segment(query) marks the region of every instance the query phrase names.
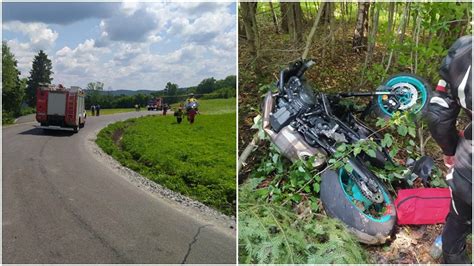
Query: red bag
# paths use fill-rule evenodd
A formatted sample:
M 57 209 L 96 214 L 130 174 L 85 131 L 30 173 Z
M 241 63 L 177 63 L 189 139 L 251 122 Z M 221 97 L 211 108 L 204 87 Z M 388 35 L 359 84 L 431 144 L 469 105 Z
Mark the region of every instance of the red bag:
M 401 225 L 406 224 L 412 224 L 416 225 L 427 224 L 433 224 L 444 223 L 447 215 L 449 213 L 451 201 L 451 194 L 449 188 L 419 188 L 417 189 L 403 189 L 398 191 L 398 196 L 395 202 L 397 213 L 397 223 Z

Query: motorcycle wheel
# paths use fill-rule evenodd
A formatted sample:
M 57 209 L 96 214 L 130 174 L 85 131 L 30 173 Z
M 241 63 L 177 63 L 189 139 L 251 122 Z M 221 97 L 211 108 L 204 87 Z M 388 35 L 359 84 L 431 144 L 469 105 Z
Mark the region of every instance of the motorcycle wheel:
M 322 176 L 320 197 L 324 208 L 327 214 L 331 217 L 341 220 L 356 237 L 361 242 L 367 244 L 383 244 L 391 236 L 396 220 L 396 213 L 395 206 L 391 197 L 387 190 L 379 180 L 375 180 L 382 189 L 382 193 L 384 198 L 384 202 L 373 208 L 381 208 L 381 213 L 380 217 L 364 212 L 361 208 L 362 203 L 365 206 L 372 203 L 368 199 L 363 196 L 358 186 L 353 183 L 344 169 L 339 169 L 339 171 L 326 171 Z
M 401 90 L 407 93 L 403 94 L 405 95 L 395 96 L 401 105 L 398 109 L 394 110 L 388 106 L 388 102 L 384 100 L 383 95 L 375 96 L 373 101 L 375 112 L 379 117 L 391 118 L 396 111 L 405 111 L 407 110 L 416 114 L 424 111 L 426 108 L 431 95 L 432 88 L 424 79 L 416 75 L 405 73 L 390 76 L 383 86 L 390 87 L 392 92 L 399 91 Z M 385 90 L 387 89 L 377 89 L 379 90 Z

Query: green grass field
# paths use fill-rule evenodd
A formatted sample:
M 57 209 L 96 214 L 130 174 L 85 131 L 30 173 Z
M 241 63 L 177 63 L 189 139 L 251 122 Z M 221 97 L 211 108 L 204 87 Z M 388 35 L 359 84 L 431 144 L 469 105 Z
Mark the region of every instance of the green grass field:
M 135 109 L 131 108 L 118 108 L 114 109 L 101 109 L 100 111 L 100 115 L 106 115 L 119 113 L 130 112 L 135 111 Z M 90 110 L 87 110 L 87 116 L 92 116 L 92 114 Z M 142 109 L 143 111 L 143 108 Z
M 236 131 L 235 98 L 234 99 L 201 101 L 201 114 L 196 117 L 195 124 L 191 125 L 184 119 L 181 124 L 177 124 L 174 116 L 149 116 L 116 123 L 108 126 L 99 133 L 97 143 L 103 150 L 114 157 L 125 166 L 170 189 L 181 193 L 219 210 L 228 215 L 235 215 L 236 195 L 235 172 L 236 150 Z
M 236 98 L 231 98 L 227 99 L 218 99 L 202 100 L 198 100 L 199 104 L 199 110 L 201 114 L 216 114 L 231 113 L 235 113 L 236 107 Z M 173 110 L 174 110 L 182 103 L 176 103 L 171 105 L 172 109 Z

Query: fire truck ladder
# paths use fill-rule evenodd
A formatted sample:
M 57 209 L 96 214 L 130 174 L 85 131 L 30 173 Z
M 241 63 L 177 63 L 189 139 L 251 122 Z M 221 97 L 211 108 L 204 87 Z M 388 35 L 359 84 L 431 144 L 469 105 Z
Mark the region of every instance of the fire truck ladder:
M 75 93 L 68 93 L 67 102 L 67 121 L 74 122 L 75 122 L 75 107 L 76 109 L 75 102 Z

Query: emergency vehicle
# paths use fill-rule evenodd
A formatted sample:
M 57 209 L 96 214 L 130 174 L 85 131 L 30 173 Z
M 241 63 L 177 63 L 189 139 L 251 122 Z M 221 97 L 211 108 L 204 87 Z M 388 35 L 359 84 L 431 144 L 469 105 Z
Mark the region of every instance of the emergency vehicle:
M 61 85 L 49 85 L 39 87 L 36 92 L 37 101 L 36 108 L 36 120 L 40 123 L 41 128 L 54 129 L 71 129 L 75 132 L 78 132 L 80 128 L 84 127 L 86 120 L 86 113 L 84 101 L 85 97 L 84 91 L 79 87 L 66 88 Z

